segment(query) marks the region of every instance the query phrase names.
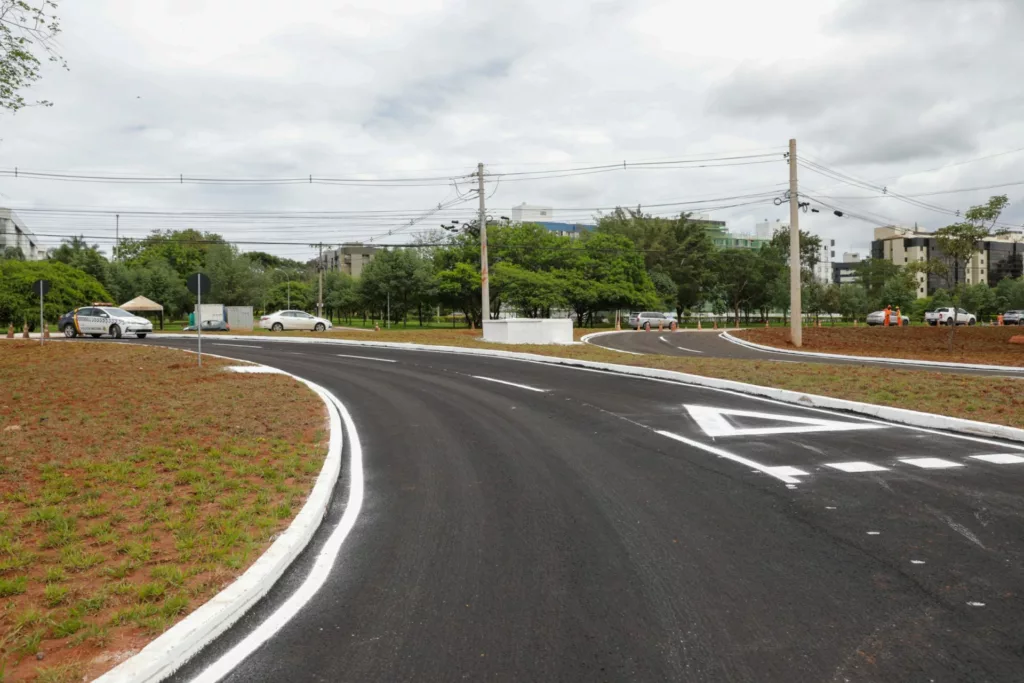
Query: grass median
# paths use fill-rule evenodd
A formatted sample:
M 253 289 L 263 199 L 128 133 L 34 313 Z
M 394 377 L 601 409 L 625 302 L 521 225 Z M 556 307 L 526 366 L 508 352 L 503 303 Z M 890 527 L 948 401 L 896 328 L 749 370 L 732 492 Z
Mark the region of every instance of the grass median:
M 192 355 L 165 349 L 115 344 L 1 342 L 0 355 L 0 681 L 80 681 L 112 668 L 215 594 L 249 566 L 299 510 L 322 465 L 329 433 L 323 402 L 305 386 L 286 376 L 224 373 L 225 361 L 207 357 L 199 370 Z
M 671 370 L 881 405 L 891 406 L 1024 428 L 1024 379 L 1004 377 L 984 377 L 914 369 L 903 370 L 868 366 L 836 365 L 650 355 L 631 355 L 592 345 L 507 345 L 482 342 L 479 330 L 396 330 L 375 332 L 335 330 L 326 333 L 257 331 L 252 334 L 272 337 L 293 336 L 335 338 L 363 341 L 401 342 L 525 352 L 560 357 Z M 593 330 L 579 329 L 574 332 L 577 340 Z
M 923 325 L 906 327 L 803 328 L 802 351 L 851 355 L 1024 367 L 1024 344 L 1011 344 L 1010 339 L 1015 336 L 1024 336 L 1024 327 L 1013 326 L 991 327 L 974 327 L 962 326 L 956 330 L 952 351 L 949 346 L 949 328 L 944 326 L 934 327 Z M 788 328 L 760 328 L 737 331 L 735 335 L 755 343 L 792 350 Z

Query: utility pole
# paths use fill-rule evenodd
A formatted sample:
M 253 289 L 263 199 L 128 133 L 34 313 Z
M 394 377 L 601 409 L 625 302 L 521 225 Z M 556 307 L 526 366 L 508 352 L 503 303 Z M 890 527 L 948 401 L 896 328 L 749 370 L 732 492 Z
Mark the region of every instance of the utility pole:
M 479 215 L 481 250 L 482 323 L 490 319 L 489 296 L 489 274 L 487 248 L 485 196 L 484 189 L 484 163 L 478 163 L 478 173 Z
M 317 308 L 319 317 L 323 317 L 323 244 L 322 241 L 319 245 L 318 273 L 319 275 L 319 291 Z
M 113 256 L 115 261 L 119 260 L 119 214 L 115 214 L 115 243 L 114 252 Z
M 290 304 L 290 278 L 287 282 L 287 305 L 286 307 L 289 311 L 291 309 Z
M 799 205 L 797 163 L 797 144 L 795 139 L 790 139 L 789 144 L 790 222 L 790 269 L 791 327 L 791 343 L 798 348 L 802 346 L 802 313 L 801 290 L 801 262 L 799 216 Z

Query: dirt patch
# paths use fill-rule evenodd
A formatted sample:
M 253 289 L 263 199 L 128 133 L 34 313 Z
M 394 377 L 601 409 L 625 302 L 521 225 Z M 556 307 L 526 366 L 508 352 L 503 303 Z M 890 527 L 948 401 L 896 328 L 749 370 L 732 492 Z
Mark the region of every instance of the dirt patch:
M 1002 365 L 1024 367 L 1024 349 L 1010 343 L 1011 338 L 1021 333 L 1017 326 L 991 327 L 962 327 L 956 331 L 952 352 L 948 347 L 949 329 L 945 327 L 914 326 L 910 327 L 804 328 L 802 350 L 826 353 L 894 358 Z M 755 343 L 789 349 L 795 348 L 789 343 L 789 329 L 770 328 L 741 330 L 732 334 Z
M 0 349 L 0 666 L 3 681 L 90 679 L 116 665 L 206 601 L 248 567 L 299 510 L 324 460 L 328 427 L 323 402 L 306 387 L 285 376 L 227 373 L 225 361 L 209 358 L 200 370 L 173 350 L 115 344 L 5 342 Z

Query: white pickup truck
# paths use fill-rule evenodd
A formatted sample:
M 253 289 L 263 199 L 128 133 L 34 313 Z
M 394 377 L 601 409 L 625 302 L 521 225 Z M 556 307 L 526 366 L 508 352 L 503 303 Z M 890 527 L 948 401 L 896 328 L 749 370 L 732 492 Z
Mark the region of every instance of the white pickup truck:
M 976 324 L 977 320 L 975 315 L 969 313 L 963 309 L 954 309 L 954 307 L 945 307 L 926 312 L 924 319 L 928 324 L 933 326 L 942 324 L 949 325 L 968 325 L 972 326 Z

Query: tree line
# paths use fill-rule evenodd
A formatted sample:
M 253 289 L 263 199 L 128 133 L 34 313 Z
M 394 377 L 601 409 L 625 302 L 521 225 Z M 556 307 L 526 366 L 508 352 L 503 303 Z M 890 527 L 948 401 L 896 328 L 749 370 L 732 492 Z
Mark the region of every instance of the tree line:
M 789 314 L 789 230 L 780 229 L 762 249 L 715 249 L 706 223 L 684 213 L 674 218 L 654 217 L 638 209 L 619 209 L 599 219 L 595 228 L 573 237 L 556 234 L 534 223 L 488 225 L 491 316 L 510 314 L 525 317 L 572 316 L 579 325 L 592 325 L 618 311 L 654 310 L 675 311 L 680 320 L 707 312 L 739 320 Z M 243 252 L 216 233 L 187 230 L 155 232 L 144 239 L 122 239 L 110 259 L 79 236 L 65 240 L 44 262 L 24 262 L 16 252 L 0 253 L 0 323 L 30 323 L 38 318 L 38 303 L 29 292 L 32 280 L 45 277 L 54 283 L 45 314 L 51 320 L 69 309 L 99 300 L 121 304 L 141 294 L 163 305 L 170 319 L 183 319 L 195 304 L 184 278 L 201 270 L 213 281 L 209 302 L 250 306 L 258 313 L 290 308 L 315 312 L 318 298 L 318 261 L 300 262 L 261 252 Z M 336 271 L 323 273 L 323 313 L 331 318 L 420 323 L 434 321 L 439 313 L 473 327 L 481 324 L 479 226 L 467 225 L 459 232 L 422 235 L 413 246 L 380 249 L 358 279 Z M 818 282 L 812 277 L 821 245 L 817 237 L 801 231 L 799 260 L 804 314 L 862 320 L 867 313 L 891 305 L 916 318 L 933 306 L 960 305 L 983 317 L 1008 308 L 1024 308 L 1024 281 L 1006 279 L 993 289 L 984 284 L 951 286 L 921 300 L 917 297 L 919 272 L 949 276 L 941 261 L 901 265 L 878 259 L 857 264 L 857 283 L 840 285 Z M 978 231 L 952 226 L 938 233 L 967 233 L 973 245 L 980 239 Z

